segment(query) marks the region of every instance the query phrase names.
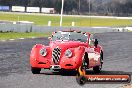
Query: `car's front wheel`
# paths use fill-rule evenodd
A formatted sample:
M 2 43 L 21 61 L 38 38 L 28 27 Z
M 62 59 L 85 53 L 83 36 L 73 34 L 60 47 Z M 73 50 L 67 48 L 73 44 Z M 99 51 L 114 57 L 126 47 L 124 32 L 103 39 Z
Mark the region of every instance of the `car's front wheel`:
M 87 79 L 87 78 L 81 75 L 82 76 L 78 76 L 77 75 L 76 80 L 79 85 L 84 85 L 86 83 Z
M 40 74 L 41 68 L 39 68 L 31 67 L 31 70 L 33 74 Z

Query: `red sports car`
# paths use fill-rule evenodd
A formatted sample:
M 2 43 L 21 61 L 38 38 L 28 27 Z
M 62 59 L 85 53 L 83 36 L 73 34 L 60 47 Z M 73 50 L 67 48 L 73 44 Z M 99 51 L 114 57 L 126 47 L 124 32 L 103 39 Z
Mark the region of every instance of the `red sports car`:
M 93 38 L 93 34 L 88 33 L 84 33 L 77 31 L 60 31 L 52 33 L 52 37 L 49 37 L 50 42 L 48 46 L 40 44 L 36 44 L 35 47 L 34 45 L 31 51 L 30 58 L 31 70 L 33 74 L 39 74 L 42 68 L 44 69 L 61 70 L 74 70 L 79 68 L 80 66 L 86 69 L 93 68 L 94 71 L 96 72 L 100 72 L 102 67 L 103 61 L 103 51 L 102 47 L 98 44 L 98 40 Z

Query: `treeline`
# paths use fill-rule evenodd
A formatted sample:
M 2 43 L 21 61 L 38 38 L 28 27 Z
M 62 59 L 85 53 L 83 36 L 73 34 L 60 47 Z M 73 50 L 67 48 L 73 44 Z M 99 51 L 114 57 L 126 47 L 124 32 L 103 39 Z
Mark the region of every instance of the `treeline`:
M 64 5 L 64 13 L 67 14 L 83 14 L 83 15 L 87 14 L 88 16 L 89 12 L 89 9 L 91 13 L 89 14 L 98 15 L 107 15 L 124 16 L 131 16 L 132 14 L 132 0 L 105 0 L 108 2 L 104 2 L 104 0 L 90 0 L 91 1 L 89 4 L 89 0 L 69 0 L 65 0 Z M 55 8 L 56 12 L 56 13 L 60 13 L 61 9 L 61 1 L 63 0 L 0 0 L 0 5 L 15 6 L 25 6 L 40 7 L 44 7 Z M 89 7 L 90 4 L 90 9 Z
M 132 16 L 132 0 L 111 0 L 113 1 L 100 5 L 102 6 L 96 7 L 99 8 L 95 10 L 99 12 L 97 13 L 101 12 L 105 15 L 109 15 L 122 16 Z

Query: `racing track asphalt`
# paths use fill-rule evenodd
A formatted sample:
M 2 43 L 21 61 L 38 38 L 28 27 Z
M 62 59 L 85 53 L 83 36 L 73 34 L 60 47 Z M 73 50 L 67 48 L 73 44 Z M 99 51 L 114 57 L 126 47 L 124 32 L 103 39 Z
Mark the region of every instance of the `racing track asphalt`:
M 79 87 L 88 88 L 118 88 L 124 85 L 125 84 L 109 84 L 111 83 L 104 84 L 100 83 L 96 84 L 86 84 L 83 86 L 78 85 L 76 82 L 75 76 L 69 73 L 69 74 L 62 75 L 58 73 L 52 73 L 52 71 L 46 70 L 42 70 L 40 75 L 33 75 L 30 70 L 29 57 L 30 51 L 33 45 L 39 43 L 43 44 L 48 45 L 49 42 L 47 38 L 38 38 L 36 39 L 29 39 L 19 40 L 0 42 L 0 88 L 69 88 L 81 88 Z M 132 33 L 103 33 L 101 34 L 96 34 L 96 38 L 97 36 L 99 40 L 99 42 L 104 48 L 104 62 L 102 74 L 121 74 L 128 73 L 132 75 Z M 87 73 L 93 73 L 89 71 L 88 71 Z

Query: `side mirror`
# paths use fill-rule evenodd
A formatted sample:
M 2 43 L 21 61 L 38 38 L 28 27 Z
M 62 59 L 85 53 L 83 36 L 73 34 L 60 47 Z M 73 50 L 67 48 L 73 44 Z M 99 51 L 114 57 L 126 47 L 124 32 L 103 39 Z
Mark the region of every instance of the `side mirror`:
M 96 40 L 95 38 L 94 45 L 97 49 L 98 42 L 97 38 Z
M 52 38 L 50 37 L 47 38 L 50 40 L 52 40 Z

